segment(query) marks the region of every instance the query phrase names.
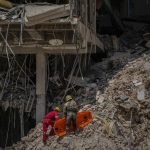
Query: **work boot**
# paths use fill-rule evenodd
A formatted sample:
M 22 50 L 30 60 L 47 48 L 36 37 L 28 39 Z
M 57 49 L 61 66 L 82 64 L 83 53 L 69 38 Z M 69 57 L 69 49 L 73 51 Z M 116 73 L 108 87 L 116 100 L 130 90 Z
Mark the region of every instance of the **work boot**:
M 78 134 L 78 130 L 76 129 L 74 133 L 76 137 Z

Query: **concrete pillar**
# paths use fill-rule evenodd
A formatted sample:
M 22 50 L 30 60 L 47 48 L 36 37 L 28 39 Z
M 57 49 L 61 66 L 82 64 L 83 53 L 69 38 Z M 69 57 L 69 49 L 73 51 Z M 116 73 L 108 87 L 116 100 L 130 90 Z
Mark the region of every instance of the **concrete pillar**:
M 41 121 L 43 118 L 45 114 L 46 106 L 46 83 L 47 79 L 46 74 L 47 70 L 46 63 L 46 54 L 42 53 L 38 53 L 37 55 L 36 53 L 36 93 L 37 97 L 36 110 L 36 123 L 42 122 Z

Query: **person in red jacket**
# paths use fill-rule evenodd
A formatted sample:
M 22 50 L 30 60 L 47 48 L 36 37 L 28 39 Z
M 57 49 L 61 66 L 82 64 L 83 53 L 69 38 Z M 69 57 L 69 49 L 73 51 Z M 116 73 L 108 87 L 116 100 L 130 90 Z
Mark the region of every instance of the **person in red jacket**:
M 60 108 L 59 107 L 55 107 L 54 110 L 54 111 L 47 113 L 43 120 L 43 143 L 46 144 L 46 141 L 48 137 L 47 132 L 49 126 L 53 127 L 52 128 L 49 134 L 50 135 L 54 135 L 54 131 L 53 128 L 55 121 L 57 121 L 59 119 L 58 114 L 60 112 Z

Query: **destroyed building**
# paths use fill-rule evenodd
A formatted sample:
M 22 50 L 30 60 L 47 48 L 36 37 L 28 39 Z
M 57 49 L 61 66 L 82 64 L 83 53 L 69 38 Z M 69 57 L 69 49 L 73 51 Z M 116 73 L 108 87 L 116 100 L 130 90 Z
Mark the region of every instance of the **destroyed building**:
M 150 139 L 149 135 L 150 123 L 150 39 L 150 4 L 149 0 L 131 0 L 48 0 L 14 0 L 10 1 L 2 0 L 0 2 L 0 108 L 0 147 L 8 149 L 26 150 L 33 149 L 41 150 L 48 149 L 101 149 L 133 149 L 146 150 L 150 149 Z M 71 136 L 72 142 L 64 138 L 50 137 L 46 146 L 42 145 L 42 127 L 41 122 L 46 112 L 57 106 L 63 108 L 65 96 L 70 92 L 77 102 L 81 111 L 87 110 L 92 112 L 94 119 L 92 123 L 79 133 L 78 137 Z M 30 129 L 37 125 L 37 127 L 29 132 Z M 94 139 L 96 141 L 91 143 Z

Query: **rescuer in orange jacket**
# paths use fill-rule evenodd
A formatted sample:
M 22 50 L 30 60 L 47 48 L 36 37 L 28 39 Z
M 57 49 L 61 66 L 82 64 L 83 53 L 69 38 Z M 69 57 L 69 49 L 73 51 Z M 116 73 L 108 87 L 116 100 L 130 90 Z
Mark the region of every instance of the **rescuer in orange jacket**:
M 54 111 L 47 113 L 43 120 L 43 142 L 45 145 L 48 136 L 47 135 L 47 130 L 50 125 L 52 128 L 49 134 L 49 135 L 53 135 L 54 133 L 53 127 L 55 122 L 56 121 L 60 118 L 58 118 L 58 113 L 60 112 L 60 108 L 59 107 L 55 107 L 54 110 Z

